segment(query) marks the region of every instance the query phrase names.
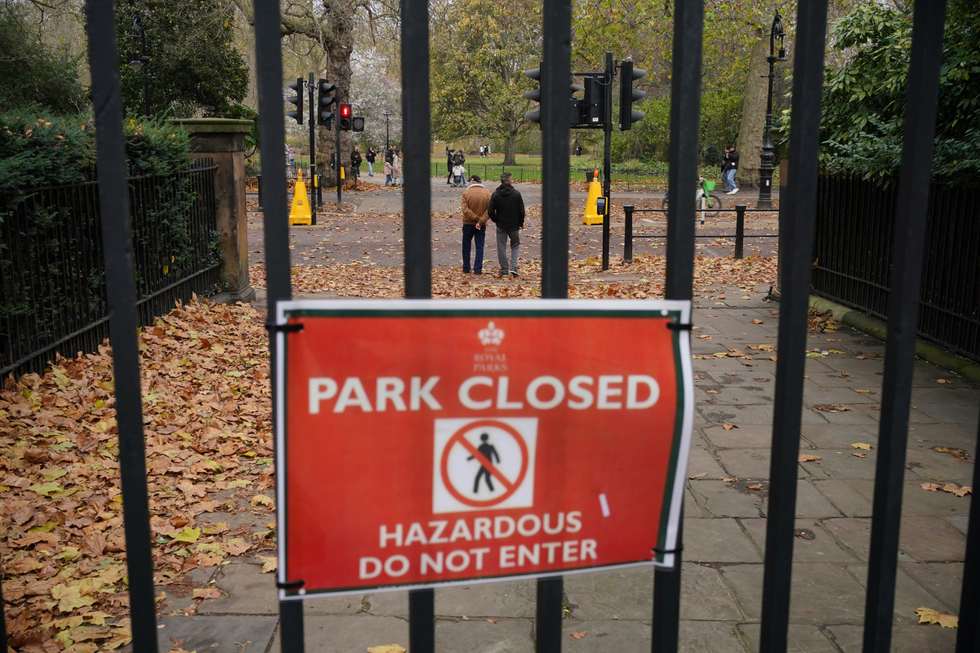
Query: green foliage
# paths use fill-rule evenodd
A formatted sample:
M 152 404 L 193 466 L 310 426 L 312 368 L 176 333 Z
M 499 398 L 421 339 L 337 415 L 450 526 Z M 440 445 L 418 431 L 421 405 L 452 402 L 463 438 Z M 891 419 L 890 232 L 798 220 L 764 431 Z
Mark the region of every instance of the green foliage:
M 15 3 L 4 3 L 0 8 L 0 99 L 0 112 L 35 105 L 57 114 L 80 113 L 88 102 L 85 90 L 78 81 L 78 58 L 53 50 L 42 43 L 25 20 L 20 6 Z
M 185 170 L 190 166 L 188 154 L 190 139 L 190 133 L 165 121 L 130 118 L 124 125 L 129 172 L 130 176 L 157 175 L 168 174 Z
M 91 119 L 80 117 L 45 117 L 46 112 L 37 107 L 30 107 L 22 111 L 10 111 L 0 114 L 0 195 L 28 188 L 76 183 L 85 181 L 95 162 L 94 137 L 94 127 Z
M 890 182 L 896 178 L 900 166 L 912 31 L 911 5 L 894 8 L 874 3 L 860 4 L 832 27 L 832 43 L 846 60 L 839 69 L 827 71 L 823 102 L 822 136 L 824 147 L 821 156 L 824 167 L 830 171 L 849 172 Z M 958 183 L 977 184 L 980 170 L 980 66 L 980 49 L 976 45 L 980 30 L 980 12 L 970 0 L 951 0 L 948 7 L 943 49 L 933 173 Z
M 224 116 L 244 99 L 248 85 L 248 70 L 242 57 L 233 46 L 233 4 L 219 0 L 124 0 L 116 5 L 116 28 L 119 51 L 123 104 L 128 113 L 143 113 L 143 71 L 137 72 L 128 63 L 138 57 L 132 36 L 133 16 L 138 13 L 141 17 L 147 45 L 148 73 L 154 77 L 150 84 L 150 111 L 152 115 L 168 114 L 174 117 L 190 117 L 199 111 L 208 116 Z

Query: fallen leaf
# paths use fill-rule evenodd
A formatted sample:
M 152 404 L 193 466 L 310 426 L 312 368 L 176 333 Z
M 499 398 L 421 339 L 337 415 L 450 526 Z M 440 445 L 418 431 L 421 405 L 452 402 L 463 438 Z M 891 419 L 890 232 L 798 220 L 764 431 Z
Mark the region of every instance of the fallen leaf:
M 274 500 L 265 495 L 256 495 L 250 498 L 250 502 L 252 506 L 256 506 L 261 505 L 267 506 L 271 508 L 274 504 Z
M 956 628 L 958 625 L 958 617 L 952 615 L 944 614 L 932 609 L 921 607 L 914 611 L 920 618 L 918 623 L 935 624 L 937 623 L 944 628 Z
M 816 405 L 815 407 L 816 409 L 824 412 L 837 413 L 851 411 L 850 407 L 837 404 L 830 404 L 828 405 Z
M 579 632 L 569 632 L 570 636 L 576 639 L 580 639 L 584 638 L 587 634 L 587 631 L 583 631 Z
M 866 454 L 854 452 L 853 454 L 852 452 L 852 456 L 860 458 L 866 458 Z
M 757 324 L 764 324 L 764 321 L 760 319 L 754 319 L 750 321 L 752 322 L 750 323 Z
M 869 451 L 873 449 L 872 445 L 866 443 L 862 443 L 858 442 L 851 445 L 853 449 L 859 449 Z
M 724 430 L 728 431 L 733 429 L 737 429 L 740 428 L 736 425 L 730 424 L 724 424 L 722 425 L 724 429 Z
M 961 461 L 967 461 L 968 455 L 965 450 L 940 446 L 936 446 L 931 448 L 938 453 L 946 453 L 955 458 Z
M 192 593 L 192 598 L 197 599 L 215 599 L 221 597 L 221 592 L 216 588 L 203 588 L 201 589 L 194 589 Z
M 406 653 L 406 649 L 396 644 L 390 644 L 388 645 L 370 647 L 367 649 L 367 653 Z
M 497 621 L 490 619 L 486 619 L 487 622 L 492 624 L 496 624 L 497 622 Z
M 799 454 L 798 459 L 799 462 L 805 462 L 818 461 L 823 459 L 819 456 L 810 455 L 806 454 Z
M 936 379 L 936 382 L 942 384 L 951 384 L 952 382 L 951 380 L 940 378 L 941 379 Z
M 942 489 L 941 485 L 934 483 L 925 482 L 921 484 L 922 489 L 929 491 L 936 492 L 940 489 Z
M 747 489 L 757 490 L 761 490 L 763 489 L 763 485 L 759 483 L 755 483 L 757 484 L 751 484 L 746 486 Z
M 263 562 L 261 573 L 270 573 L 276 571 L 278 567 L 278 558 L 271 556 L 257 556 L 259 560 Z
M 689 476 L 689 479 L 697 479 L 704 478 L 708 476 L 708 472 L 703 472 L 701 473 Z
M 705 390 L 706 394 L 710 394 L 714 395 L 718 394 L 718 392 L 714 390 Z
M 738 480 L 738 478 L 732 478 L 724 477 L 721 479 L 725 482 L 737 482 Z

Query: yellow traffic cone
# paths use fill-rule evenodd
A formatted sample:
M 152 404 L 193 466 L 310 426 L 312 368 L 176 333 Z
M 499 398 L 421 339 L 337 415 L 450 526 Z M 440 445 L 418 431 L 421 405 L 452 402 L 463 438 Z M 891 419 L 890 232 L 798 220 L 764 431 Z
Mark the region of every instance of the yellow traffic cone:
M 583 219 L 583 224 L 588 225 L 599 225 L 603 223 L 604 215 L 597 213 L 597 201 L 602 195 L 601 187 L 598 178 L 598 170 L 595 170 L 593 180 L 590 184 L 586 207 Z
M 289 225 L 312 225 L 312 217 L 307 195 L 305 184 L 302 179 L 302 170 L 298 170 L 298 178 L 295 184 L 289 220 Z

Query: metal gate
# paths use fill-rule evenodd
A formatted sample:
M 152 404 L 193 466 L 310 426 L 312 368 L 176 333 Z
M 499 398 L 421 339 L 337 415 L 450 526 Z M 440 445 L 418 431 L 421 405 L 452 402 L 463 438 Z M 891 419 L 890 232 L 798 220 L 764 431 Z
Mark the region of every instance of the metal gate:
M 885 653 L 890 647 L 915 336 L 945 12 L 945 0 L 916 3 L 899 197 L 893 259 L 905 262 L 893 274 L 876 474 L 863 651 Z M 820 109 L 828 0 L 800 0 L 793 86 L 794 105 L 790 149 L 795 181 L 782 203 L 779 253 L 784 257 L 764 581 L 761 651 L 786 651 L 794 538 L 794 528 L 812 238 L 817 185 Z M 90 62 L 98 138 L 97 144 L 110 318 L 116 380 L 117 414 L 134 651 L 157 653 L 150 529 L 143 443 L 132 248 L 130 232 L 113 0 L 90 0 L 87 5 Z M 692 299 L 694 224 L 695 196 L 680 191 L 697 172 L 703 0 L 675 0 L 669 186 L 675 198 L 668 211 L 666 299 Z M 567 106 L 571 43 L 571 0 L 544 0 L 543 95 L 543 298 L 567 298 L 569 140 Z M 431 284 L 429 142 L 429 65 L 414 54 L 428 51 L 428 0 L 402 0 L 402 61 L 414 63 L 402 67 L 405 168 L 405 285 L 407 298 L 429 298 Z M 279 0 L 254 0 L 262 141 L 270 152 L 284 151 Z M 263 180 L 269 309 L 291 297 L 285 166 L 269 166 Z M 652 651 L 666 653 L 678 650 L 680 570 L 655 572 Z M 969 529 L 957 651 L 980 651 L 977 623 L 980 586 L 980 528 Z M 553 577 L 537 581 L 536 651 L 560 651 L 563 578 Z M 431 653 L 434 649 L 434 602 L 432 589 L 410 592 L 410 652 Z M 303 603 L 296 601 L 280 603 L 282 650 L 303 651 Z M 980 505 L 973 501 L 970 521 L 980 523 Z

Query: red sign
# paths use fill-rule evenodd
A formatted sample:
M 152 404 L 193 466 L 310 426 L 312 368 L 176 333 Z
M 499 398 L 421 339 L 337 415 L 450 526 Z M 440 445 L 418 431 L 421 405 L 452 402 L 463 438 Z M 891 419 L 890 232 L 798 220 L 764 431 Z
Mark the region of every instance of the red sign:
M 522 577 L 639 564 L 673 565 L 693 413 L 689 331 L 673 327 L 689 323 L 690 302 L 616 301 L 373 301 L 284 302 L 279 305 L 278 324 L 303 325 L 279 331 L 277 438 L 280 583 L 302 587 L 282 592 L 284 598 L 392 587 L 418 587 L 477 579 Z

